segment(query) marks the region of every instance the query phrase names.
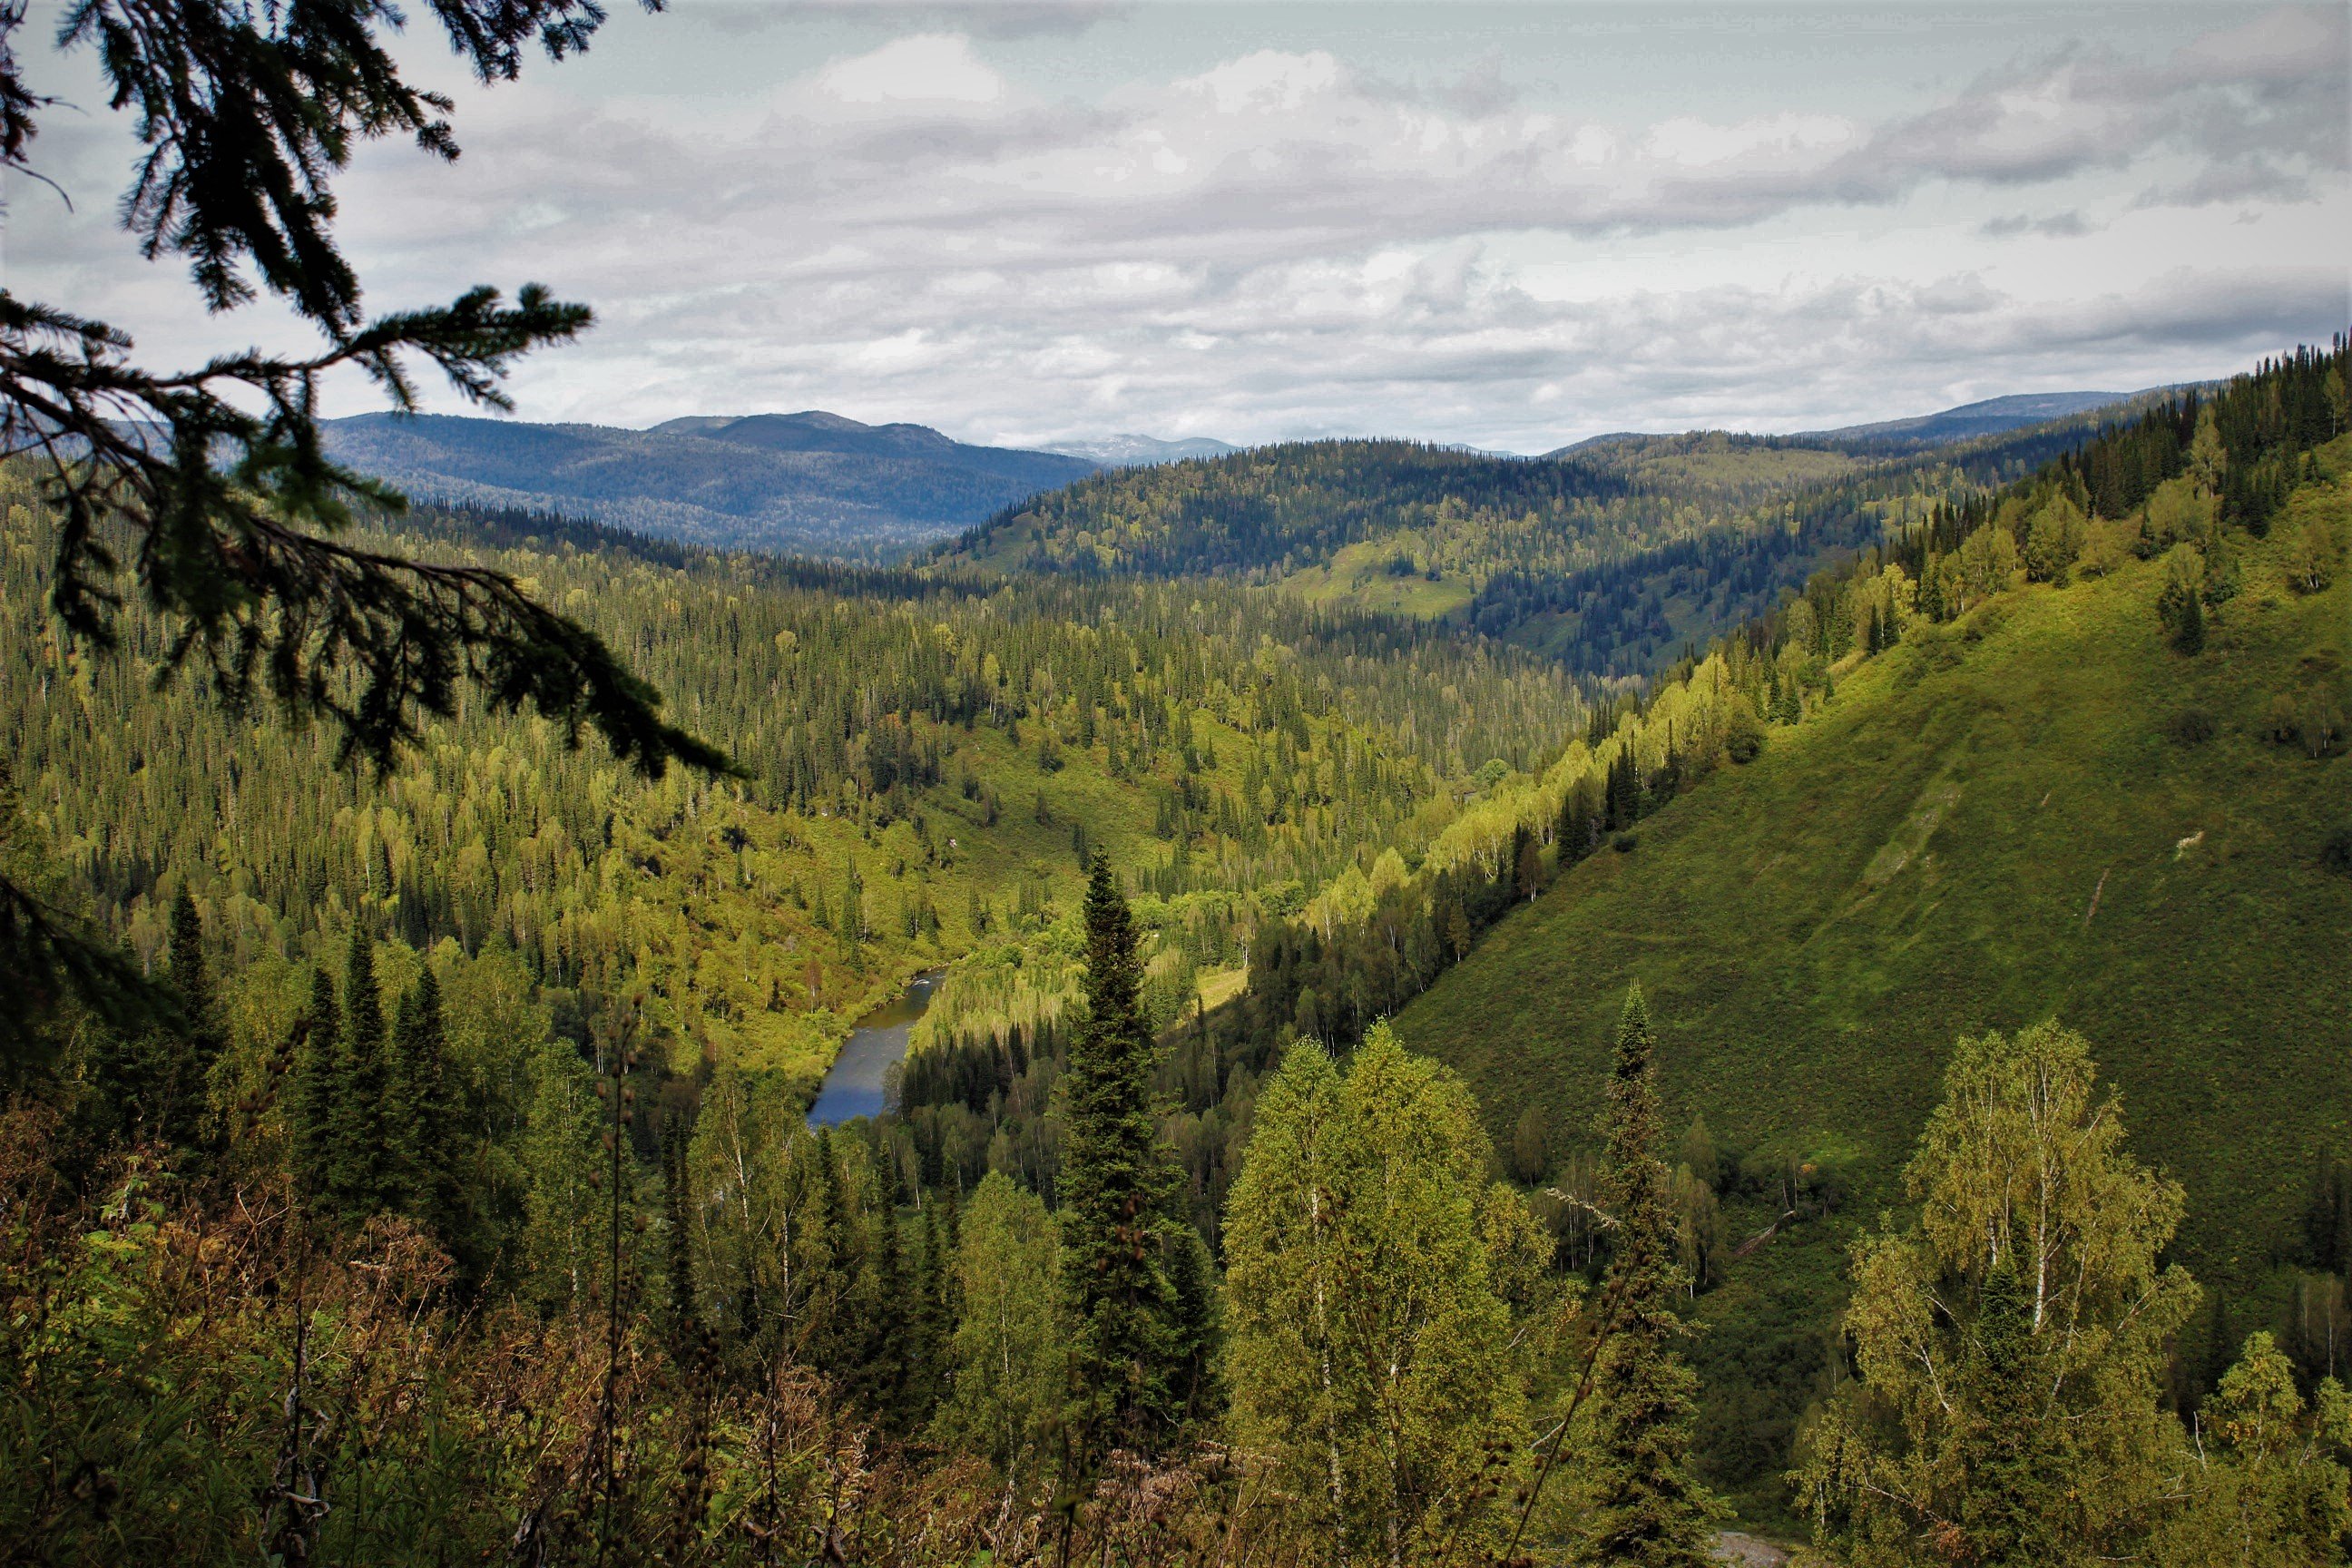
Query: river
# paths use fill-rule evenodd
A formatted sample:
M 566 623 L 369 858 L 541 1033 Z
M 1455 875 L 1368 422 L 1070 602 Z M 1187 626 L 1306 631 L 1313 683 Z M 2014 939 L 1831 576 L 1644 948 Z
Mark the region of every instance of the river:
M 903 1060 L 908 1049 L 911 1026 L 927 1008 L 941 972 L 934 970 L 916 976 L 903 994 L 857 1020 L 824 1083 L 807 1119 L 810 1125 L 835 1125 L 859 1116 L 879 1115 L 885 1106 L 885 1080 L 889 1068 Z

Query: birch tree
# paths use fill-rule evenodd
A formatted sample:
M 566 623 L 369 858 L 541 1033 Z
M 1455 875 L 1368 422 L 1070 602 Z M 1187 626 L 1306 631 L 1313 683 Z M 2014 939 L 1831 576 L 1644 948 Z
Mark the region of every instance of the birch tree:
M 2088 1042 L 2052 1022 L 2014 1034 L 1961 1040 L 1906 1178 L 1918 1219 L 1858 1240 L 1853 1254 L 1854 1293 L 1844 1324 L 1858 1380 L 1845 1385 L 1811 1435 L 1798 1479 L 1820 1536 L 1858 1568 L 1936 1562 L 2087 1563 L 2127 1551 L 2145 1537 L 2180 1465 L 2181 1429 L 2158 1405 L 2168 1338 L 2193 1310 L 2200 1292 L 2184 1269 L 2159 1261 L 2182 1213 L 2182 1189 L 2131 1157 L 2116 1097 L 2098 1095 Z
M 1345 1072 L 1316 1044 L 1294 1046 L 1259 1100 L 1255 1131 L 1228 1207 L 1228 1375 L 1238 1441 L 1274 1458 L 1334 1562 L 1430 1562 L 1475 1553 L 1506 1521 L 1497 1500 L 1525 1447 L 1527 1394 L 1511 1302 L 1546 1250 L 1521 1198 L 1487 1176 L 1491 1149 L 1469 1090 L 1451 1071 L 1406 1052 L 1385 1024 L 1375 1026 Z

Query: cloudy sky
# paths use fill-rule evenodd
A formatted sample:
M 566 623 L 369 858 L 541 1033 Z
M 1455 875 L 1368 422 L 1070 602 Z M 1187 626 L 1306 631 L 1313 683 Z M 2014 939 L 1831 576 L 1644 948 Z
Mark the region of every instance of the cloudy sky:
M 446 167 L 397 142 L 369 148 L 342 184 L 343 235 L 380 310 L 447 298 L 470 283 L 540 280 L 598 310 L 593 336 L 517 371 L 521 416 L 641 426 L 680 415 L 824 407 L 870 421 L 916 419 L 970 440 L 1032 443 L 1125 431 L 1243 440 L 1387 433 L 1532 451 L 1606 429 L 1709 426 L 1782 431 L 1892 416 L 2009 392 L 2137 386 L 2215 374 L 2346 326 L 2352 237 L 2352 48 L 2346 5 L 1675 6 L 1517 4 L 903 5 L 683 0 L 654 17 L 613 0 L 614 17 L 588 56 L 486 91 L 471 85 L 422 26 L 405 51 L 418 75 L 455 95 L 462 161 Z M 76 203 L 19 179 L 7 187 L 7 286 L 122 323 L 158 361 L 286 338 L 269 306 L 204 320 L 177 268 L 140 262 L 110 216 L 132 147 L 83 62 L 43 60 L 35 78 L 88 110 L 49 114 L 35 161 Z

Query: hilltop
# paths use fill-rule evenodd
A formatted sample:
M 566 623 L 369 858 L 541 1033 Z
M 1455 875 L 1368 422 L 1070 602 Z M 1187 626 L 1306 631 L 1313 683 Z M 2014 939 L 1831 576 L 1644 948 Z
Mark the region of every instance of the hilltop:
M 1106 472 L 1009 507 L 933 553 L 940 563 L 1012 575 L 1213 576 L 1279 588 L 1322 607 L 1367 609 L 1427 620 L 1532 649 L 1584 677 L 1646 678 L 1677 655 L 1767 611 L 1786 589 L 1954 495 L 2010 480 L 2097 436 L 2099 419 L 2075 416 L 1897 455 L 1862 453 L 1836 445 L 1712 433 L 1633 437 L 1539 458 L 1498 457 L 1406 441 L 1334 440 L 1260 447 L 1222 458 Z

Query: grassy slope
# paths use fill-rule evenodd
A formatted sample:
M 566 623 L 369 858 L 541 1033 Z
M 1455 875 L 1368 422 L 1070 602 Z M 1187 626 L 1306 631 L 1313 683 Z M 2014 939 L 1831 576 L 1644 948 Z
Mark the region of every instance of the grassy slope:
M 1395 574 L 1388 567 L 1402 549 L 1408 555 L 1422 540 L 1417 531 L 1406 530 L 1380 539 L 1360 542 L 1341 548 L 1326 563 L 1304 568 L 1281 580 L 1281 586 L 1311 604 L 1327 606 L 1342 604 L 1362 610 L 1430 620 L 1457 612 L 1470 604 L 1475 594 L 1475 584 L 1458 575 L 1430 581 L 1417 573 Z
M 2279 587 L 2278 541 L 2246 552 L 2246 589 L 2197 660 L 2164 647 L 2153 607 L 2162 568 L 2137 563 L 2105 582 L 2009 595 L 1944 639 L 1907 646 L 1853 672 L 1828 711 L 1643 825 L 1635 851 L 1596 856 L 1504 925 L 1399 1020 L 1407 1040 L 1464 1069 L 1500 1129 L 1533 1101 L 1573 1141 L 1592 1124 L 1613 1017 L 1630 981 L 1650 991 L 1672 1114 L 1705 1113 L 1720 1140 L 1744 1148 L 1779 1133 L 1828 1132 L 1856 1149 L 1855 1189 L 1842 1216 L 1755 1253 L 1701 1311 L 1721 1326 L 1709 1422 L 1720 1468 L 1755 1483 L 1745 1506 L 1770 1510 L 1787 1430 L 1838 1291 L 1841 1237 L 1900 1198 L 1899 1175 L 1956 1035 L 2058 1016 L 2093 1039 L 2105 1079 L 2121 1089 L 2135 1150 L 2186 1184 L 2190 1203 L 2179 1249 L 2200 1277 L 2244 1287 L 2298 1205 L 2314 1157 L 2352 1141 L 2352 1026 L 2343 989 L 2352 931 L 2352 880 L 2322 868 L 2323 835 L 2352 818 L 2352 763 L 2273 744 L 2258 731 L 2273 695 L 2344 679 L 2352 584 L 2302 600 Z M 2212 715 L 2220 732 L 2200 746 L 2174 740 L 2169 724 L 2191 707 Z M 2342 538 L 2345 485 L 2328 498 Z

